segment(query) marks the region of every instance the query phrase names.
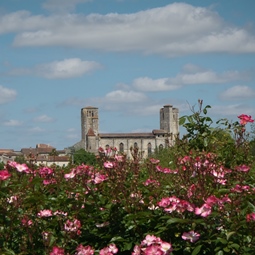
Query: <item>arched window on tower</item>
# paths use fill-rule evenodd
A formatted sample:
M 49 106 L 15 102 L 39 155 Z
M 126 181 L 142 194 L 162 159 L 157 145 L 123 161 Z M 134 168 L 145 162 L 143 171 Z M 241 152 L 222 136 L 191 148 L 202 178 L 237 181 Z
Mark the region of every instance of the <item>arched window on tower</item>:
M 120 153 L 124 153 L 124 145 L 125 144 L 121 143 L 119 145 L 119 151 Z
M 162 149 L 163 151 L 163 147 L 164 148 L 162 144 L 160 144 L 159 147 L 160 152 Z
M 147 150 L 148 148 L 148 155 L 149 157 L 152 153 L 152 148 L 151 143 L 148 143 Z
M 134 144 L 134 148 L 138 148 L 138 145 L 136 141 Z

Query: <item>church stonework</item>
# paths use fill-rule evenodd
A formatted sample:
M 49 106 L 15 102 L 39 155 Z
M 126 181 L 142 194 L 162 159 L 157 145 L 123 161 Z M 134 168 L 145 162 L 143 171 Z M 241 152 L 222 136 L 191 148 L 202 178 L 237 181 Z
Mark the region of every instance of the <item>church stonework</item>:
M 165 105 L 160 110 L 160 129 L 155 129 L 151 132 L 141 133 L 99 133 L 99 119 L 98 108 L 89 106 L 81 109 L 81 135 L 82 139 L 80 142 L 80 147 L 85 149 L 86 151 L 97 154 L 100 147 L 104 149 L 108 147 L 117 147 L 118 152 L 126 154 L 129 159 L 131 156 L 130 148 L 138 147 L 139 151 L 143 153 L 144 159 L 154 152 L 156 148 L 165 148 L 174 144 L 176 138 L 179 134 L 179 110 L 171 105 Z

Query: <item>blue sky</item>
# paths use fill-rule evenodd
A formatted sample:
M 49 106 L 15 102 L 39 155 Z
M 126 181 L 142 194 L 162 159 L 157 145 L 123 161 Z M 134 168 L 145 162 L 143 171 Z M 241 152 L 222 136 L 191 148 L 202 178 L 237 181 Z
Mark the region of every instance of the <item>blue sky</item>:
M 87 106 L 95 106 L 99 108 L 100 122 L 100 132 L 148 132 L 159 127 L 159 108 L 166 104 L 171 104 L 179 109 L 181 115 L 191 114 L 190 106 L 196 105 L 198 99 L 203 99 L 205 105 L 211 105 L 210 116 L 214 119 L 227 118 L 236 122 L 238 114 L 255 115 L 255 0 L 212 1 L 208 0 L 167 1 L 163 0 L 25 0 L 1 0 L 0 8 L 0 147 L 18 150 L 41 143 L 50 144 L 59 150 L 72 145 L 81 140 L 80 109 Z

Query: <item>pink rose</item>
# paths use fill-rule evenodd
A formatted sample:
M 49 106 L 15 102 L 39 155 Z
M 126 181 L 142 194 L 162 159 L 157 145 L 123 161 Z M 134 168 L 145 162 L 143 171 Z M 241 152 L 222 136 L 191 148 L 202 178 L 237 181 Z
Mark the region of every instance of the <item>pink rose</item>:
M 237 117 L 240 119 L 240 124 L 242 125 L 246 125 L 249 121 L 251 123 L 255 121 L 250 117 L 252 116 L 249 115 L 242 114 Z

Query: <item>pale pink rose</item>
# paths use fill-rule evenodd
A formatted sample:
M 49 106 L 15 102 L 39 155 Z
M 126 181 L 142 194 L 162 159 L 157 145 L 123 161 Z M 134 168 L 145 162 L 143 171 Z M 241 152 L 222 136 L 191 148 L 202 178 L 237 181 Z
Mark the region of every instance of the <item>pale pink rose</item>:
M 98 184 L 106 180 L 107 178 L 107 176 L 99 173 L 97 173 L 95 174 L 94 183 L 97 184 Z
M 72 171 L 68 174 L 65 174 L 64 177 L 66 179 L 70 179 L 74 178 L 76 174 L 74 173 L 76 172 Z
M 152 164 L 156 164 L 160 163 L 160 160 L 152 158 L 150 158 L 150 161 Z
M 41 210 L 37 215 L 39 217 L 48 217 L 52 216 L 52 211 L 47 209 L 43 209 L 45 210 Z
M 55 215 L 67 216 L 68 214 L 68 213 L 61 211 L 56 210 L 58 211 L 54 212 L 54 216 Z
M 115 155 L 115 160 L 118 162 L 123 162 L 124 160 L 124 156 L 122 155 Z
M 81 226 L 81 222 L 79 220 L 75 219 L 74 221 L 67 220 L 65 224 L 64 223 L 64 227 L 65 231 L 70 232 L 76 232 L 78 234 L 80 233 L 79 230 Z
M 111 255 L 110 251 L 109 253 L 109 249 L 110 248 L 106 247 L 102 249 L 101 249 L 99 253 L 99 255 Z
M 8 165 L 14 168 L 16 168 L 17 171 L 20 172 L 30 173 L 31 172 L 27 165 L 25 164 L 20 164 L 16 162 L 12 161 L 10 161 L 9 160 Z
M 185 232 L 183 233 L 182 238 L 183 239 L 189 241 L 193 243 L 197 241 L 199 239 L 200 235 L 200 234 L 195 232 L 192 230 L 193 231 Z
M 245 165 L 239 165 L 241 166 L 237 166 L 236 169 L 237 171 L 242 172 L 248 172 L 250 169 L 250 167 Z
M 149 255 L 162 255 L 164 254 L 161 250 L 159 245 L 152 245 L 144 249 L 144 253 L 142 254 Z
M 39 175 L 44 178 L 48 176 L 48 175 L 52 175 L 54 171 L 52 171 L 54 170 L 48 167 L 43 167 L 39 169 Z
M 133 250 L 132 255 L 140 255 L 141 253 L 141 247 L 139 245 L 135 245 Z
M 218 203 L 219 199 L 214 195 L 209 196 L 206 200 L 206 204 L 210 206 L 212 206 Z
M 160 244 L 160 250 L 164 252 L 164 254 L 168 254 L 173 250 L 172 247 L 171 243 L 166 242 L 162 241 Z
M 169 197 L 164 197 L 166 198 L 162 198 L 161 201 L 158 202 L 158 205 L 161 207 L 165 207 L 169 206 L 171 202 Z
M 83 246 L 81 243 L 76 249 L 77 253 L 76 251 L 75 255 L 92 255 L 94 254 L 94 250 L 91 246 L 87 245 L 89 246 Z
M 145 239 L 142 241 L 142 245 L 146 245 L 149 246 L 155 243 L 159 243 L 157 242 L 161 241 L 160 238 L 157 237 L 153 235 L 146 235 Z
M 24 216 L 21 221 L 22 225 L 24 226 L 28 226 L 28 227 L 32 225 L 33 225 L 33 221 L 28 218 L 28 216 Z
M 12 196 L 8 198 L 7 199 L 8 204 L 9 203 L 13 203 L 18 200 L 18 197 L 16 196 Z
M 116 254 L 118 251 L 118 249 L 115 244 L 110 244 L 108 247 L 110 252 L 113 252 L 111 253 Z
M 30 171 L 27 165 L 25 164 L 17 164 L 16 167 L 17 171 L 20 172 L 30 173 Z
M 202 217 L 206 217 L 210 215 L 211 213 L 211 206 L 205 203 L 205 204 L 201 206 L 203 207 L 197 208 L 195 210 L 195 214 L 197 215 L 201 215 Z
M 104 163 L 104 167 L 110 169 L 114 168 L 114 163 L 109 161 L 105 162 Z

